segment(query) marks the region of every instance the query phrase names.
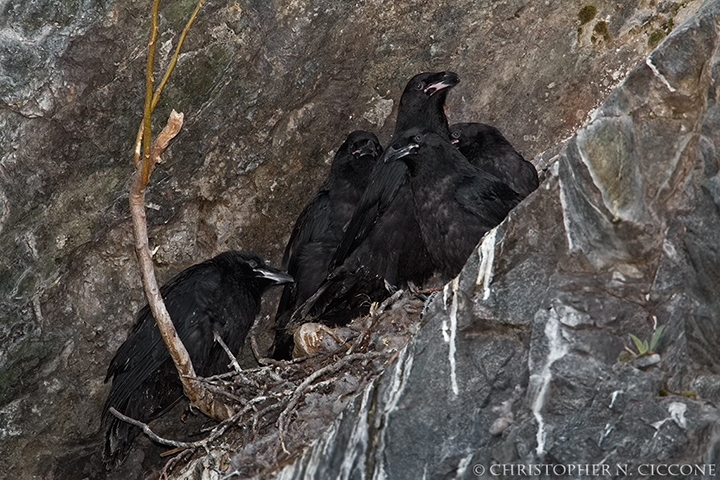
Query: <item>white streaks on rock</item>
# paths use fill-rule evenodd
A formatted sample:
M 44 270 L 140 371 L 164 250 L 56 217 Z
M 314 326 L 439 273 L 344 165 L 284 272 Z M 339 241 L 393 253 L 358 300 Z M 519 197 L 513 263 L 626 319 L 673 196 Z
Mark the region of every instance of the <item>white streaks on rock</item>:
M 477 286 L 483 285 L 483 300 L 487 300 L 490 295 L 490 284 L 492 280 L 495 248 L 496 236 L 497 229 L 495 228 L 486 234 L 479 248 L 480 263 L 478 271 L 478 276 L 476 282 Z
M 444 341 L 449 344 L 448 358 L 450 366 L 451 388 L 456 397 L 459 392 L 457 381 L 455 356 L 456 350 L 457 316 L 458 305 L 457 302 L 457 294 L 459 283 L 459 277 L 457 277 L 444 287 L 444 297 L 446 300 L 448 286 L 451 286 L 451 303 L 449 315 L 449 326 L 444 319 L 442 327 Z M 447 301 L 444 306 L 447 310 Z
M 557 314 L 553 308 L 548 317 L 545 325 L 544 334 L 547 341 L 547 355 L 541 366 L 530 365 L 530 389 L 532 400 L 532 411 L 538 425 L 536 436 L 537 445 L 536 452 L 541 459 L 545 453 L 546 437 L 546 427 L 542 412 L 548 398 L 552 377 L 551 366 L 568 353 L 568 346 L 562 337 L 561 324 Z
M 648 56 L 646 60 L 646 64 L 652 71 L 655 76 L 660 79 L 667 88 L 672 93 L 676 92 L 676 90 L 669 82 L 659 71 L 652 61 L 652 56 Z

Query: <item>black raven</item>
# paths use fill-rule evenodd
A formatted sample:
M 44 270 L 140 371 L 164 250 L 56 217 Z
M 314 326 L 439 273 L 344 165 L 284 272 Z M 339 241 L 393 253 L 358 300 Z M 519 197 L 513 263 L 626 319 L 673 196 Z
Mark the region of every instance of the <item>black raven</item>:
M 444 138 L 436 133 L 419 130 L 410 130 L 390 148 L 388 158 L 394 157 L 395 161 L 401 161 L 408 167 L 416 214 L 422 234 L 422 238 L 432 259 L 434 267 L 445 282 L 459 273 L 474 248 L 485 233 L 499 224 L 513 207 L 518 204 L 522 197 L 495 176 L 471 165 L 465 157 Z M 398 152 L 393 155 L 393 148 Z
M 414 217 L 412 192 L 410 188 L 407 169 L 402 162 L 393 162 L 386 150 L 380 161 L 387 162 L 387 168 L 373 171 L 369 185 L 357 208 L 367 214 L 358 220 L 354 214 L 348 229 L 353 228 L 362 239 L 337 267 L 333 268 L 314 294 L 294 312 L 288 329 L 291 333 L 298 324 L 312 321 L 332 326 L 341 326 L 349 323 L 352 319 L 367 313 L 372 302 L 384 300 L 397 286 L 403 286 L 409 281 L 420 282 L 432 275 L 430 258 L 421 240 L 420 227 Z M 365 223 L 353 225 L 353 221 L 363 221 Z M 382 172 L 381 179 L 375 176 Z
M 420 227 L 415 217 L 407 167 L 401 162 L 394 162 L 394 156 L 386 151 L 371 173 L 367 188 L 359 202 L 330 266 L 330 274 L 314 294 L 293 315 L 292 324 L 314 321 L 331 325 L 341 325 L 367 312 L 372 302 L 384 299 L 389 293 L 388 288 L 403 287 L 409 282 L 420 285 L 433 274 L 431 261 L 422 241 Z M 394 138 L 401 137 L 407 129 L 420 128 L 436 132 L 449 140 L 449 129 L 444 107 L 447 92 L 460 81 L 458 75 L 452 72 L 419 73 L 407 83 L 400 100 Z
M 261 296 L 269 286 L 291 282 L 292 277 L 264 264 L 263 260 L 255 254 L 239 251 L 227 251 L 209 260 L 185 269 L 162 287 L 160 291 L 178 334 L 189 354 L 196 372 L 200 376 L 209 376 L 225 372 L 229 363 L 228 355 L 214 339 L 215 334 L 219 335 L 232 352 L 237 352 L 241 347 L 260 308 Z M 103 426 L 107 426 L 105 449 L 103 456 L 107 463 L 117 465 L 123 461 L 140 429 L 116 418 L 109 412 L 110 406 L 132 418 L 146 422 L 163 414 L 182 398 L 183 391 L 177 372 L 147 304 L 139 312 L 126 341 L 120 346 L 110 364 L 105 381 L 112 379 L 112 386 L 102 413 Z
M 328 274 L 328 266 L 342 238 L 345 229 L 361 196 L 367 185 L 370 173 L 378 158 L 382 153 L 382 147 L 374 133 L 359 130 L 351 133 L 340 147 L 335 155 L 328 177 L 319 190 L 312 202 L 305 207 L 296 222 L 284 253 L 282 268 L 295 279 L 295 283 L 285 286 L 277 310 L 275 322 L 276 331 L 273 357 L 280 359 L 289 359 L 292 351 L 292 337 L 285 332 L 285 328 L 294 310 L 314 293 Z
M 538 188 L 539 184 L 537 172 L 533 164 L 525 160 L 513 147 L 497 128 L 486 124 L 478 123 L 459 123 L 450 126 L 452 142 L 472 165 L 493 174 L 509 186 L 524 198 Z
M 400 100 L 393 139 L 399 137 L 401 133 L 414 128 L 422 128 L 449 138 L 450 133 L 447 119 L 444 112 L 444 105 L 448 90 L 459 83 L 459 76 L 453 72 L 438 72 L 436 73 L 422 73 L 415 76 L 407 83 Z
M 382 252 L 369 252 L 370 257 L 380 257 L 388 253 L 403 257 L 410 253 L 405 246 L 413 244 L 412 234 L 417 231 L 417 225 L 408 207 L 412 203 L 406 200 L 411 198 L 406 168 L 400 163 L 391 162 L 387 157 L 377 163 L 371 174 L 368 186 L 356 208 L 342 241 L 334 256 L 331 267 L 339 267 L 364 242 L 372 231 L 376 230 L 376 235 L 386 235 L 392 230 L 400 230 L 406 236 L 400 244 L 388 243 Z M 448 90 L 459 83 L 459 76 L 452 72 L 439 72 L 437 73 L 423 73 L 413 76 L 406 85 L 401 97 L 393 139 L 402 137 L 405 131 L 412 129 L 419 129 L 435 132 L 449 139 L 450 132 L 447 119 L 443 110 Z M 398 259 L 397 268 L 387 272 L 387 265 L 377 269 L 372 266 L 373 261 L 359 261 L 372 272 L 382 275 L 392 284 L 402 284 L 409 280 L 422 282 L 421 274 L 414 275 L 412 271 L 415 267 L 413 259 Z M 393 211 L 389 215 L 397 220 L 387 222 L 389 227 L 376 229 L 376 225 L 383 214 L 391 207 Z

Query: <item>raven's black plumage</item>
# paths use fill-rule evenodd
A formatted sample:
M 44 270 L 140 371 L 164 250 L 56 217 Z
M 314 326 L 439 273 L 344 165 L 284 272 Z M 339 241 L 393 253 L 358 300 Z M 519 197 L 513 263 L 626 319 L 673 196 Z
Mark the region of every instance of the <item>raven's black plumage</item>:
M 417 128 L 433 131 L 447 138 L 450 134 L 448 122 L 444 112 L 444 105 L 447 94 L 451 88 L 459 83 L 459 76 L 453 72 L 439 72 L 435 73 L 422 73 L 415 76 L 407 83 L 400 100 L 393 140 L 401 136 L 402 132 Z
M 413 217 L 405 207 L 410 204 L 401 200 L 411 197 L 403 194 L 403 189 L 409 189 L 407 171 L 405 166 L 385 159 L 377 163 L 371 174 L 369 184 L 356 209 L 341 243 L 336 252 L 331 267 L 339 266 L 364 242 L 372 231 L 376 230 L 376 235 L 387 233 L 384 229 L 375 229 L 378 220 L 391 206 L 394 211 L 389 216 L 396 218 L 396 222 L 389 222 L 388 229 L 395 225 L 410 236 L 417 229 L 413 227 Z M 422 73 L 414 76 L 407 84 L 401 96 L 393 140 L 404 136 L 404 132 L 411 129 L 418 129 L 435 132 L 449 140 L 450 131 L 444 109 L 447 92 L 459 82 L 459 76 L 452 72 L 440 72 L 436 73 Z M 402 244 L 397 246 L 391 244 L 386 251 L 408 253 Z M 385 268 L 374 269 L 370 267 L 370 271 L 382 272 Z M 373 257 L 381 255 L 373 252 Z M 399 278 L 401 283 L 406 278 Z M 372 263 L 361 261 L 362 264 Z
M 463 155 L 444 138 L 434 132 L 423 132 L 410 130 L 405 139 L 399 139 L 396 143 L 405 154 L 395 156 L 397 161 L 401 161 L 408 166 L 416 213 L 424 241 L 435 267 L 444 280 L 449 280 L 459 273 L 474 248 L 486 232 L 498 225 L 521 198 L 516 192 L 492 174 L 472 166 Z
M 279 303 L 275 321 L 276 332 L 273 357 L 278 358 L 290 358 L 292 350 L 292 341 L 285 328 L 294 310 L 314 293 L 328 274 L 328 266 L 342 238 L 345 229 L 362 194 L 368 183 L 368 178 L 377 159 L 382 153 L 382 147 L 374 133 L 363 131 L 354 131 L 347 138 L 335 155 L 328 177 L 319 190 L 312 202 L 305 207 L 296 222 L 284 253 L 282 268 L 295 279 L 295 283 L 285 286 Z
M 537 188 L 539 184 L 537 172 L 533 164 L 525 160 L 513 147 L 497 128 L 490 125 L 479 123 L 460 123 L 450 126 L 452 142 L 468 160 L 473 165 L 494 175 L 509 186 L 524 198 Z
M 240 349 L 259 310 L 262 294 L 269 286 L 291 282 L 291 277 L 264 264 L 261 258 L 249 252 L 228 251 L 202 263 L 187 268 L 160 289 L 165 303 L 176 329 L 188 352 L 198 375 L 209 376 L 227 371 L 229 360 L 219 344 L 213 340 L 215 331 L 234 353 Z M 112 379 L 112 386 L 103 410 L 103 423 L 107 428 L 104 458 L 108 463 L 119 464 L 124 459 L 140 429 L 119 420 L 108 411 L 112 407 L 132 418 L 146 422 L 162 414 L 182 398 L 183 392 L 179 377 L 148 306 L 139 311 L 129 337 L 119 348 L 109 367 L 105 381 Z
M 403 287 L 409 282 L 421 284 L 432 275 L 433 270 L 429 255 L 422 242 L 419 224 L 415 218 L 407 168 L 402 162 L 393 162 L 386 151 L 371 173 L 368 186 L 360 200 L 331 264 L 331 273 L 318 290 L 294 315 L 293 323 L 312 320 L 330 324 L 342 324 L 367 311 L 372 302 L 381 300 L 388 295 L 386 284 Z M 449 139 L 449 129 L 444 107 L 447 92 L 460 81 L 454 72 L 420 73 L 407 82 L 400 101 L 394 137 L 401 137 L 407 129 L 423 128 Z
M 338 266 L 334 267 L 318 289 L 293 315 L 291 329 L 293 325 L 310 321 L 320 322 L 332 326 L 344 325 L 353 319 L 367 313 L 372 302 L 381 300 L 388 295 L 388 289 L 411 281 L 420 282 L 432 274 L 428 255 L 420 239 L 420 228 L 413 215 L 412 192 L 409 185 L 406 167 L 400 162 L 390 162 L 387 168 L 373 171 L 369 185 L 358 206 L 358 210 L 365 214 L 360 217 L 353 216 L 346 235 L 352 228 L 356 238 L 362 238 Z M 384 154 L 380 161 L 388 160 Z

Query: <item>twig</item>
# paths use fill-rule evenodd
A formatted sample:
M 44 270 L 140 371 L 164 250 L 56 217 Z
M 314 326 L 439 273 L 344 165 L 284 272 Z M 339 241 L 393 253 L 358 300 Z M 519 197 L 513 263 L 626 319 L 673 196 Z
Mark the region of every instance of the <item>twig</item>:
M 256 434 L 258 433 L 258 423 L 264 415 L 268 414 L 270 411 L 278 409 L 283 404 L 281 400 L 280 402 L 274 403 L 255 413 L 252 418 L 253 429 L 253 433 Z
M 154 65 L 158 34 L 159 0 L 155 0 L 153 4 L 146 76 L 146 85 L 142 124 L 136 140 L 135 159 L 136 170 L 133 179 L 130 194 L 130 205 L 136 249 L 144 289 L 148 304 L 156 323 L 180 376 L 186 396 L 204 413 L 217 420 L 224 420 L 234 415 L 233 410 L 213 397 L 200 383 L 194 380 L 196 376 L 191 360 L 175 329 L 161 296 L 155 275 L 151 252 L 148 243 L 147 225 L 145 209 L 145 193 L 151 174 L 171 140 L 179 133 L 184 117 L 173 110 L 167 124 L 153 144 L 151 137 L 151 123 L 153 110 L 172 69 L 168 71 L 155 97 L 154 92 Z M 204 0 L 201 0 L 184 33 L 185 34 L 194 21 L 198 11 Z M 171 63 L 174 69 L 179 53 L 178 49 Z
M 174 457 L 168 460 L 163 467 L 160 473 L 159 478 L 162 480 L 169 480 L 169 476 L 170 472 L 175 466 L 177 464 L 186 460 L 185 456 L 187 457 L 192 455 L 193 450 L 187 449 L 180 453 L 180 455 Z M 168 454 L 166 452 L 165 456 Z
M 206 388 L 213 392 L 223 396 L 240 404 L 244 403 L 245 399 L 235 395 L 226 389 L 218 386 L 212 385 L 208 385 Z
M 369 352 L 367 353 L 359 353 L 349 354 L 341 358 L 336 362 L 319 369 L 307 377 L 295 390 L 290 398 L 287 405 L 279 417 L 276 423 L 278 428 L 282 447 L 285 452 L 289 453 L 286 448 L 284 442 L 284 433 L 286 426 L 288 417 L 294 410 L 307 387 L 323 375 L 331 374 L 336 372 L 355 360 L 368 360 L 389 355 L 383 352 Z
M 174 54 L 168 66 L 165 74 L 153 96 L 152 103 L 152 109 L 154 109 L 159 101 L 160 96 L 170 77 L 178 61 L 182 46 L 189 31 L 196 19 L 205 1 L 206 0 L 199 0 L 197 5 L 194 11 L 181 34 Z
M 264 366 L 268 365 L 268 359 L 260 354 L 259 346 L 258 346 L 256 334 L 255 333 L 259 327 L 260 321 L 256 321 L 252 326 L 249 333 L 251 350 L 255 358 L 259 365 Z
M 151 252 L 149 248 L 145 207 L 145 192 L 150 173 L 171 140 L 180 130 L 184 117 L 173 110 L 166 126 L 150 149 L 149 155 L 143 157 L 142 167 L 137 169 L 134 176 L 130 194 L 130 206 L 134 230 L 136 252 L 140 266 L 143 284 L 148 303 L 159 330 L 180 375 L 185 393 L 194 405 L 210 417 L 220 421 L 230 417 L 234 412 L 221 402 L 217 401 L 205 391 L 200 383 L 193 380 L 196 375 L 188 353 L 177 334 L 169 314 L 162 300 L 155 275 Z
M 183 44 L 190 29 L 196 20 L 205 0 L 200 0 L 179 38 L 177 46 L 164 75 L 158 87 L 153 94 L 154 78 L 153 73 L 154 69 L 155 47 L 156 47 L 158 32 L 159 0 L 155 0 L 152 12 L 152 21 L 151 38 L 148 47 L 148 65 L 146 75 L 146 93 L 143 118 L 136 138 L 135 147 L 134 163 L 138 168 L 140 165 L 140 159 L 143 152 L 147 153 L 145 149 L 141 148 L 144 138 L 150 139 L 150 126 L 146 119 L 151 117 L 160 99 L 162 93 L 169 80 L 177 64 Z
M 148 425 L 125 415 L 116 410 L 114 407 L 110 407 L 109 412 L 118 418 L 141 429 L 150 438 L 158 443 L 168 446 L 185 449 L 192 449 L 204 447 L 224 434 L 229 427 L 234 424 L 244 415 L 253 409 L 254 403 L 257 403 L 263 399 L 253 399 L 240 411 L 231 417 L 218 424 L 210 435 L 204 439 L 194 442 L 183 442 L 166 439 L 154 433 Z
M 221 336 L 215 331 L 213 331 L 214 340 L 219 343 L 231 361 L 231 365 L 237 373 L 241 373 L 242 371 L 241 367 L 240 367 L 234 354 L 230 350 L 223 340 Z
M 263 364 L 264 362 L 265 367 L 270 366 L 284 368 L 288 366 L 302 363 L 308 360 L 313 359 L 321 355 L 321 351 L 308 355 L 288 360 L 277 360 L 270 358 L 261 358 Z
M 135 164 L 137 168 L 141 173 L 144 185 L 148 184 L 150 173 L 150 167 L 151 133 L 152 107 L 154 80 L 154 64 L 157 40 L 159 33 L 158 21 L 160 0 L 155 0 L 153 4 L 151 19 L 151 33 L 148 45 L 148 55 L 146 73 L 146 86 L 145 97 L 141 127 L 142 134 L 138 135 L 137 139 Z M 142 143 L 142 151 L 140 148 L 140 143 Z M 143 158 L 141 162 L 141 154 Z
M 278 383 L 285 382 L 285 379 L 271 368 L 268 368 L 264 373 L 274 381 Z
M 163 445 L 186 449 L 195 448 L 202 445 L 197 445 L 198 442 L 190 443 L 177 441 L 166 439 L 155 434 L 149 426 L 144 423 L 129 417 L 117 411 L 114 407 L 110 407 L 109 412 L 118 418 L 130 424 L 140 428 L 152 440 Z
M 250 410 L 257 412 L 256 404 L 272 399 L 268 396 L 264 396 L 260 395 L 262 396 L 257 396 L 251 399 L 246 401 L 242 400 L 245 405 L 245 407 L 242 413 L 246 414 L 250 412 Z M 215 428 L 217 428 L 217 425 L 212 427 L 207 427 L 201 430 L 202 433 L 210 431 L 214 431 Z M 247 423 L 248 419 L 244 422 Z M 240 420 L 240 418 L 237 419 Z
M 219 380 L 223 380 L 230 379 L 236 376 L 238 372 L 229 371 L 227 372 L 207 377 L 200 377 L 202 378 L 206 381 L 210 382 Z

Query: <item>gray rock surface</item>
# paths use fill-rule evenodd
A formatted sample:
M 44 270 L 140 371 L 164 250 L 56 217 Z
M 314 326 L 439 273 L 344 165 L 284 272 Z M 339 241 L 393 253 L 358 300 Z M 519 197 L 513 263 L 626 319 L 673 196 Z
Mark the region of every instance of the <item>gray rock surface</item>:
M 497 125 L 526 157 L 549 169 L 541 189 L 515 210 L 488 244 L 484 255 L 488 284 L 476 285 L 479 258 L 473 258 L 461 278 L 459 293 L 433 299 L 417 340 L 368 395 L 355 402 L 355 417 L 366 415 L 362 400 L 389 399 L 367 422 L 377 426 L 348 459 L 354 473 L 384 471 L 387 478 L 444 478 L 491 461 L 560 461 L 654 462 L 666 458 L 717 462 L 715 400 L 718 396 L 718 214 L 716 72 L 716 2 L 592 2 L 442 2 L 412 3 L 312 1 L 244 3 L 222 0 L 206 3 L 155 118 L 158 130 L 172 108 L 185 113 L 187 123 L 156 172 L 148 196 L 150 233 L 161 280 L 196 262 L 230 248 L 251 249 L 277 262 L 294 219 L 322 180 L 334 150 L 351 129 L 373 129 L 387 143 L 405 80 L 419 71 L 453 69 L 463 78 L 448 100 L 450 121 L 482 121 Z M 99 413 L 106 394 L 105 369 L 143 300 L 133 252 L 127 200 L 132 145 L 140 117 L 149 12 L 147 1 L 8 0 L 0 3 L 0 321 L 0 470 L 19 478 L 101 478 Z M 616 361 L 631 333 L 648 339 L 655 318 L 668 326 L 659 347 L 661 364 L 642 371 Z M 159 65 L 165 66 L 194 1 L 162 5 Z M 640 66 L 664 34 L 691 18 Z M 695 391 L 696 401 L 684 396 L 658 397 L 663 392 Z M 313 454 L 309 454 L 284 476 L 299 475 Z M 127 479 L 141 476 L 140 462 L 122 473 Z M 588 125 L 566 140 L 610 94 Z M 680 410 L 685 404 L 684 417 L 652 427 Z M 455 349 L 452 358 L 443 337 L 443 323 Z M 340 425 L 353 426 L 353 410 L 347 411 Z M 447 316 L 454 300 L 459 309 L 454 321 Z
M 602 478 L 649 477 L 714 478 L 720 470 L 720 412 L 718 408 L 720 377 L 717 343 L 720 334 L 718 230 L 717 90 L 720 85 L 717 26 L 720 15 L 720 2 L 710 2 L 699 15 L 677 29 L 645 62 L 637 66 L 584 126 L 563 145 L 540 189 L 514 210 L 507 221 L 486 237 L 455 283 L 430 301 L 421 329 L 392 369 L 387 370 L 300 461 L 284 469 L 279 478 Z M 618 360 L 632 333 L 648 340 L 657 325 L 666 325 L 657 350 L 644 369 L 634 362 Z M 661 464 L 678 464 L 669 476 Z M 362 435 L 349 435 L 360 425 L 367 425 Z

